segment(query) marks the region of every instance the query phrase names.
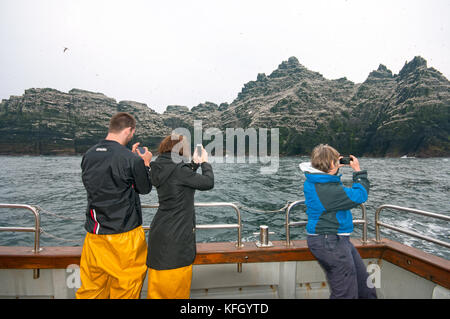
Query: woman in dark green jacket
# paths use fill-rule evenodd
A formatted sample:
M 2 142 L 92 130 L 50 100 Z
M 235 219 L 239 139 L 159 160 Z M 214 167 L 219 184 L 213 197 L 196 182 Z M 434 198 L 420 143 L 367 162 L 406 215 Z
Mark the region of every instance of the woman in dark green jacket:
M 182 159 L 182 147 L 179 152 L 174 151 L 184 142 L 181 135 L 172 135 L 166 137 L 161 143 L 158 150 L 159 154 L 158 158 L 150 164 L 151 168 L 151 184 L 157 188 L 159 207 L 151 223 L 148 244 L 147 264 L 149 268 L 148 277 L 148 294 L 147 298 L 152 299 L 156 298 L 183 299 L 189 298 L 192 275 L 192 267 L 196 254 L 194 195 L 196 190 L 208 190 L 214 187 L 214 177 L 211 165 L 207 162 L 208 158 L 207 152 L 202 148 L 202 155 L 194 153 L 192 162 L 186 164 Z M 196 172 L 199 166 L 202 170 L 202 175 Z

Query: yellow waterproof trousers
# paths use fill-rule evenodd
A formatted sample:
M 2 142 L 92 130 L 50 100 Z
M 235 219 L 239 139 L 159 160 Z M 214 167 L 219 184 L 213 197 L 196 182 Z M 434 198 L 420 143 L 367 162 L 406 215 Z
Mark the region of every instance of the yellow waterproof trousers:
M 148 290 L 147 299 L 190 299 L 190 290 L 192 278 L 192 265 L 189 266 L 167 270 L 157 270 L 150 268 L 148 270 Z
M 144 230 L 140 226 L 130 231 L 118 234 L 104 235 L 98 235 L 90 233 L 86 235 L 81 256 L 80 271 L 81 286 L 76 293 L 76 298 L 85 299 L 101 298 L 122 299 L 135 299 L 139 298 L 143 282 L 147 269 L 146 261 L 147 253 L 147 244 L 145 238 Z

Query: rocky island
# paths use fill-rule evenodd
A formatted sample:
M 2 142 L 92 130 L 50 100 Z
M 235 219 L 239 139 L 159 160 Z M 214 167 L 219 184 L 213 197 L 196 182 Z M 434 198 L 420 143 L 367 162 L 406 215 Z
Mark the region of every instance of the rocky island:
M 134 115 L 138 123 L 135 139 L 154 150 L 162 138 L 178 127 L 192 129 L 194 120 L 203 120 L 203 128 L 216 127 L 222 130 L 233 127 L 248 128 L 280 128 L 280 155 L 307 155 L 317 143 L 329 143 L 345 154 L 351 153 L 360 156 L 390 156 L 397 157 L 405 155 L 419 157 L 450 156 L 450 83 L 437 69 L 427 67 L 426 59 L 418 56 L 406 63 L 398 74 L 394 74 L 383 64 L 371 72 L 363 83 L 354 83 L 344 78 L 333 80 L 326 79 L 319 73 L 306 69 L 294 56 L 283 62 L 270 75 L 258 74 L 256 80 L 246 83 L 232 104 L 206 102 L 190 108 L 179 105 L 169 105 L 162 114 L 156 112 L 145 104 L 133 101 L 117 101 L 100 93 L 77 89 L 73 89 L 66 93 L 50 88 L 31 88 L 26 90 L 22 96 L 13 96 L 0 102 L 0 154 L 15 155 L 25 154 L 36 155 L 81 154 L 105 136 L 110 116 L 119 111 L 126 111 Z

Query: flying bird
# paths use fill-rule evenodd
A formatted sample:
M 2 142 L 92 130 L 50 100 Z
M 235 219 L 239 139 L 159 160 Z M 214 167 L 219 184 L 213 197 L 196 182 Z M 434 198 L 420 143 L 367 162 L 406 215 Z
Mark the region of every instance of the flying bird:
M 64 53 L 69 49 L 67 47 L 64 47 L 63 53 Z

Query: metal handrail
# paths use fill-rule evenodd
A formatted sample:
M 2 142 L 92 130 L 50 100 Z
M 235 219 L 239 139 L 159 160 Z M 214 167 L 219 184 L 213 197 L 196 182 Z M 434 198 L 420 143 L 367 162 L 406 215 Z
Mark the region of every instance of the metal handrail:
M 385 204 L 378 207 L 375 213 L 375 224 L 376 242 L 381 243 L 380 226 L 386 227 L 386 228 L 400 232 L 405 234 L 441 245 L 445 247 L 450 248 L 450 243 L 445 242 L 431 237 L 420 234 L 414 231 L 398 227 L 379 221 L 381 211 L 385 209 L 390 209 L 402 211 L 406 212 L 435 218 L 447 221 L 450 221 L 450 216 L 443 215 L 416 209 L 405 207 L 398 206 L 394 205 Z
M 216 224 L 196 225 L 195 228 L 198 229 L 212 229 L 233 228 L 237 228 L 238 233 L 238 237 L 236 247 L 243 247 L 242 240 L 242 227 L 240 210 L 237 205 L 233 203 L 223 202 L 206 202 L 202 203 L 194 203 L 194 207 L 232 207 L 235 211 L 237 215 L 237 220 L 238 220 L 237 224 Z M 145 204 L 140 206 L 143 208 L 158 208 L 160 204 L 153 204 L 147 205 Z M 240 273 L 242 272 L 242 263 L 237 263 L 237 272 Z M 150 230 L 150 226 L 143 226 L 143 230 Z
M 39 211 L 37 208 L 30 205 L 20 204 L 4 204 L 0 203 L 0 208 L 6 208 L 25 209 L 30 210 L 34 214 L 35 220 L 35 227 L 0 227 L 0 231 L 23 232 L 35 232 L 34 244 L 34 248 L 33 252 L 36 253 L 42 250 L 40 247 L 40 235 L 41 231 L 40 222 L 40 216 Z
M 242 230 L 241 215 L 240 210 L 236 204 L 227 202 L 205 202 L 201 203 L 194 203 L 194 207 L 232 207 L 235 211 L 237 215 L 237 224 L 215 224 L 195 225 L 196 229 L 217 229 L 232 228 L 236 228 L 238 233 L 237 243 L 236 246 L 238 247 L 242 247 Z M 151 204 L 149 205 L 141 205 L 142 208 L 158 208 L 160 204 Z M 143 230 L 150 230 L 150 226 L 143 226 Z
M 286 219 L 285 223 L 286 237 L 286 246 L 291 246 L 290 233 L 290 226 L 305 226 L 307 223 L 307 221 L 290 222 L 290 210 L 297 205 L 303 204 L 306 202 L 303 200 L 298 200 L 290 203 L 286 209 Z M 367 237 L 367 215 L 365 206 L 362 204 L 359 205 L 362 211 L 362 219 L 354 219 L 353 222 L 355 224 L 362 224 L 363 226 L 362 239 L 362 243 L 365 244 L 368 242 Z
M 35 232 L 34 244 L 34 248 L 32 252 L 37 253 L 41 251 L 40 244 L 40 233 L 41 233 L 39 209 L 35 207 L 30 205 L 20 204 L 6 204 L 0 203 L 0 208 L 6 208 L 25 209 L 30 210 L 34 214 L 35 220 L 35 227 L 0 227 L 0 231 L 23 232 Z M 37 280 L 40 276 L 40 269 L 33 269 L 33 278 Z

